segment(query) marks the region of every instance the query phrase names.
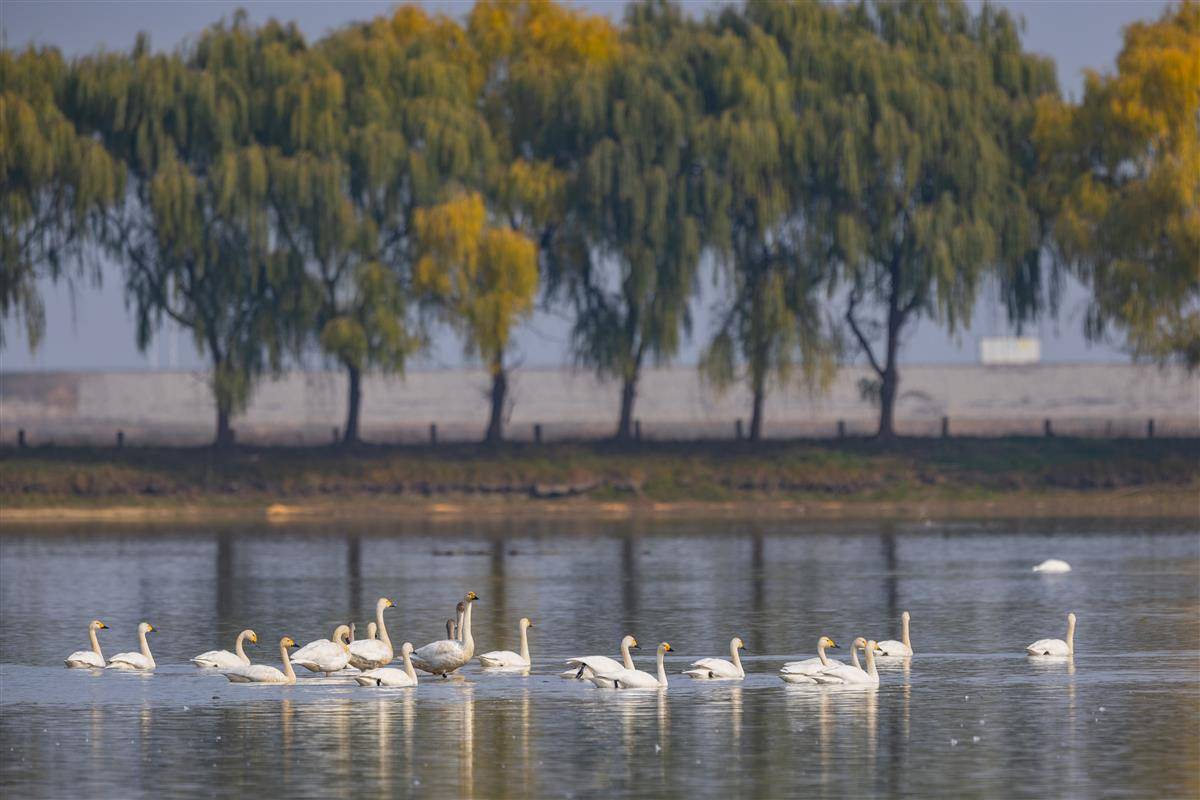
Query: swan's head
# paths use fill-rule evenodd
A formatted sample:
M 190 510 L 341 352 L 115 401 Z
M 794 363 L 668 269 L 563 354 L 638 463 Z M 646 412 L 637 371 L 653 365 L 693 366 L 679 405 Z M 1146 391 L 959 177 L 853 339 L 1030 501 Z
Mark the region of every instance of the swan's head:
M 381 597 L 377 602 L 377 607 L 381 610 L 385 608 L 393 607 L 396 604 L 390 599 L 385 597 Z
M 475 601 L 479 599 L 478 595 L 473 591 L 469 591 L 466 595 L 464 601 L 468 603 Z
M 740 637 L 736 637 L 731 641 L 731 646 L 736 649 L 745 649 L 745 645 L 743 641 Z
M 290 636 L 286 636 L 281 639 L 281 646 L 288 649 L 297 647 L 296 643 Z
M 671 645 L 667 642 L 661 642 L 658 649 L 663 652 L 668 652 L 672 651 Z
M 827 636 L 822 636 L 818 643 L 818 648 L 835 649 L 840 649 L 839 647 L 833 639 Z
M 1076 615 L 1072 612 L 1068 614 L 1067 618 L 1069 624 L 1073 626 L 1076 622 Z
M 874 653 L 877 647 L 877 642 L 874 640 L 869 640 L 864 643 L 864 646 L 867 654 L 869 655 Z
M 156 632 L 157 629 L 151 624 L 146 622 L 141 622 L 138 627 L 139 634 L 146 634 Z
M 400 650 L 401 656 L 407 656 L 414 652 L 414 646 L 409 642 L 404 642 Z
M 464 601 L 459 601 L 456 606 L 456 612 L 461 615 L 465 610 L 465 605 L 466 605 Z
M 622 639 L 621 646 L 625 648 L 641 649 L 635 637 L 631 635 L 627 635 Z
M 852 643 L 852 647 L 857 648 L 868 648 L 872 644 L 862 637 L 856 637 Z
M 350 626 L 344 624 L 337 627 L 334 632 L 334 641 L 345 646 L 351 641 L 350 636 Z
M 89 628 L 94 629 L 107 629 L 108 627 L 106 624 L 99 620 L 92 620 L 89 625 Z
M 910 620 L 910 615 L 908 611 L 904 611 L 901 616 L 902 622 L 908 623 Z
M 252 630 L 248 629 L 242 632 L 246 637 L 247 640 L 253 644 L 257 644 L 258 640 L 256 632 Z
M 519 623 L 520 628 L 522 629 L 535 627 L 533 622 L 528 618 L 522 618 Z

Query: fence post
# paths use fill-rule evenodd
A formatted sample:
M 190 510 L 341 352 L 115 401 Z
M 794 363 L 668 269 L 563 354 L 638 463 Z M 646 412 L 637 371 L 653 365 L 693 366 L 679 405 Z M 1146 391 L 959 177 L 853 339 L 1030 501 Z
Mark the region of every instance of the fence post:
M 634 423 L 635 433 L 635 440 L 641 441 L 642 435 L 641 423 L 640 419 L 635 419 Z
M 738 441 L 743 439 L 743 421 L 740 417 L 736 421 L 736 430 L 735 437 Z
M 26 433 L 24 429 L 19 429 L 18 434 L 17 442 L 19 448 L 23 449 L 27 447 L 26 438 Z
M 942 438 L 949 438 L 950 434 L 949 425 L 949 420 L 948 416 L 943 416 L 941 420 L 941 434 Z
M 1048 418 L 1044 420 L 1044 436 L 1049 438 L 1054 436 L 1051 420 Z
M 124 443 L 125 435 L 122 430 L 118 430 L 116 436 L 116 447 L 120 449 L 124 447 Z
M 846 425 L 844 420 L 837 420 L 837 437 L 840 439 L 844 439 L 846 436 Z
M 431 445 L 436 445 L 438 440 L 437 431 L 437 427 L 436 423 L 431 423 L 429 427 L 429 441 Z
M 1149 418 L 1147 424 L 1147 438 L 1153 439 L 1155 435 L 1155 423 L 1153 418 Z
M 536 444 L 542 444 L 542 426 L 539 422 L 533 425 L 534 440 Z

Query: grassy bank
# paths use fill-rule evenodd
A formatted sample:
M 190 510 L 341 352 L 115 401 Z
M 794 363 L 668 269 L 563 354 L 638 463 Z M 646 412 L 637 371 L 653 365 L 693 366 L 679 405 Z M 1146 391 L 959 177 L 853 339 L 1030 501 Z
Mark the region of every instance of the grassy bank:
M 1200 492 L 1200 442 L 1189 440 L 1107 440 L 1061 439 L 910 439 L 886 445 L 871 441 L 732 443 L 726 442 L 648 443 L 626 446 L 602 443 L 515 444 L 493 449 L 479 446 L 240 449 L 222 454 L 209 449 L 147 448 L 108 449 L 54 448 L 4 451 L 0 461 L 0 520 L 7 522 L 73 519 L 121 520 L 262 517 L 275 519 L 498 514 L 676 514 L 894 516 L 1005 514 L 1197 515 Z

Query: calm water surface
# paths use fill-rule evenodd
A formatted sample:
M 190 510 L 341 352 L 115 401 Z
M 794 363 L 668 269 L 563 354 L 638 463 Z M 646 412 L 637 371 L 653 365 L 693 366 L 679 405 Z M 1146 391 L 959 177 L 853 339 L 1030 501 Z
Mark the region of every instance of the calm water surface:
M 96 532 L 5 529 L 0 535 L 0 788 L 7 797 L 284 796 L 620 797 L 627 796 L 1196 797 L 1200 792 L 1200 546 L 1194 523 L 1029 522 L 904 525 L 559 523 L 346 530 L 294 528 Z M 531 616 L 532 675 L 489 675 L 472 665 L 450 680 L 426 678 L 416 690 L 380 690 L 304 674 L 296 687 L 238 686 L 186 664 L 191 655 L 216 647 L 229 648 L 238 629 L 252 626 L 261 637 L 251 659 L 277 664 L 280 635 L 303 641 L 328 636 L 335 623 L 356 618 L 361 631 L 381 594 L 397 601 L 386 617 L 393 639 L 419 645 L 444 636 L 444 621 L 468 588 L 482 596 L 475 609 L 477 651 L 516 647 L 518 617 Z M 729 638 L 740 634 L 750 651 L 744 683 L 699 683 L 674 674 L 667 692 L 612 692 L 555 677 L 564 657 L 596 653 L 612 654 L 625 632 L 644 642 L 639 665 L 652 670 L 652 643 L 670 640 L 672 673 L 699 656 L 726 655 Z M 775 676 L 783 660 L 811 655 L 818 636 L 892 638 L 903 609 L 911 611 L 915 656 L 908 665 L 885 665 L 877 692 L 787 686 Z M 95 616 L 112 626 L 100 639 L 108 654 L 136 648 L 135 625 L 145 618 L 161 630 L 150 639 L 159 667 L 153 676 L 66 670 L 60 659 L 86 644 L 86 623 Z M 1063 636 L 1069 609 L 1080 616 L 1073 662 L 1031 663 L 1021 652 L 1033 638 Z M 1029 568 L 1046 557 L 1066 558 L 1075 568 L 1069 575 L 1041 576 Z

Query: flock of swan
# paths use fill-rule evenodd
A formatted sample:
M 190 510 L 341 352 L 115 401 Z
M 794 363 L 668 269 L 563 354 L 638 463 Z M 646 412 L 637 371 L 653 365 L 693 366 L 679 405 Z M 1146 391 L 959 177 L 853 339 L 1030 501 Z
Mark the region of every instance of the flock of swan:
M 527 630 L 535 626 L 529 618 L 519 620 L 520 652 L 493 651 L 476 655 L 471 626 L 473 604 L 480 598 L 470 591 L 457 606 L 455 618 L 446 621 L 447 637 L 416 649 L 407 641 L 399 649 L 402 669 L 389 666 L 396 656 L 383 613 L 395 605 L 388 597 L 379 598 L 365 639 L 355 639 L 353 624 L 338 624 L 330 639 L 315 640 L 298 649 L 292 637 L 284 636 L 279 643 L 282 668 L 250 662 L 243 644 L 259 642 L 257 634 L 249 629 L 239 632 L 233 650 L 211 650 L 190 659 L 199 668 L 219 671 L 232 683 L 296 684 L 295 666 L 326 676 L 345 674 L 361 686 L 416 687 L 418 671 L 444 677 L 476 659 L 485 670 L 528 671 L 532 665 Z M 910 613 L 901 614 L 901 640 L 877 640 L 855 637 L 850 647 L 850 663 L 828 657 L 826 650 L 840 648 L 830 636 L 820 636 L 814 658 L 784 663 L 778 677 L 790 684 L 878 687 L 877 659 L 907 659 L 915 654 L 910 639 Z M 621 661 L 601 654 L 569 658 L 562 678 L 585 681 L 605 689 L 665 689 L 669 683 L 663 657 L 673 649 L 667 641 L 656 648 L 656 673 L 636 669 L 630 651 L 639 647 L 636 637 L 627 634 L 620 643 Z M 157 629 L 144 621 L 138 627 L 139 651 L 118 653 L 105 661 L 96 632 L 109 627 L 95 619 L 89 625 L 90 650 L 77 651 L 64 659 L 68 668 L 152 671 L 157 666 L 146 637 Z M 740 637 L 730 640 L 730 659 L 704 658 L 692 663 L 681 674 L 695 680 L 742 680 L 746 674 L 739 654 L 746 648 Z M 1040 639 L 1025 647 L 1030 657 L 1071 657 L 1074 652 L 1075 614 L 1068 613 L 1066 639 Z M 861 649 L 866 667 L 858 660 Z

